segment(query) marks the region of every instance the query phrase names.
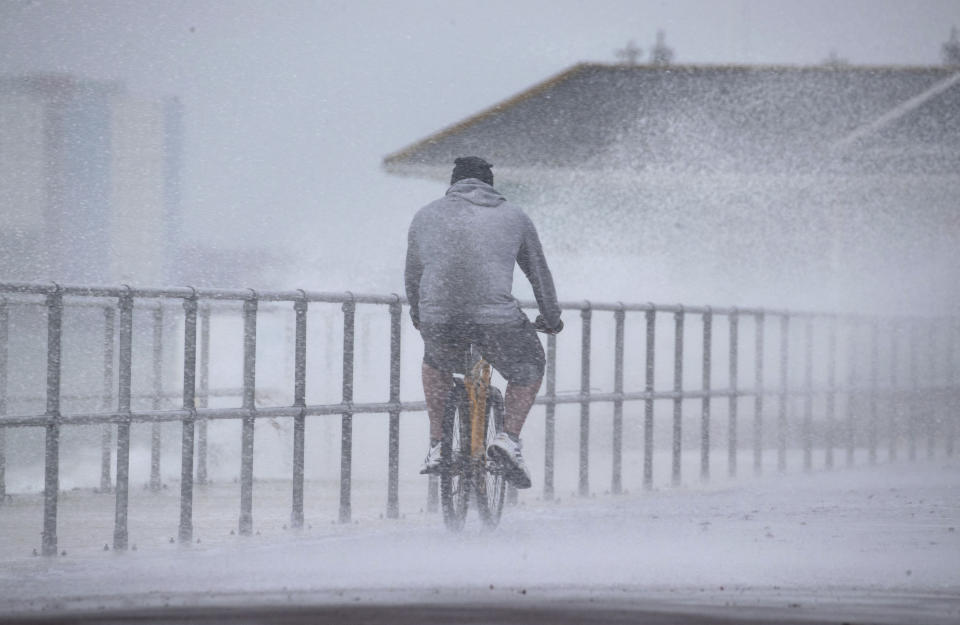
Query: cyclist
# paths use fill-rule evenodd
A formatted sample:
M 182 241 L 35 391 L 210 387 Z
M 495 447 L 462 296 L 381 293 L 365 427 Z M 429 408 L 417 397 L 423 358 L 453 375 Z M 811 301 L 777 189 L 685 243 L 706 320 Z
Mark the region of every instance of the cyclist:
M 452 373 L 460 369 L 468 344 L 477 345 L 486 359 L 506 379 L 504 428 L 488 448 L 487 455 L 504 465 L 505 477 L 518 488 L 530 488 L 530 475 L 522 457 L 520 433 L 543 379 L 545 355 L 535 330 L 557 334 L 563 327 L 555 289 L 536 229 L 528 216 L 493 188 L 492 165 L 480 157 L 471 156 L 456 158 L 450 184 L 445 196 L 418 210 L 409 229 L 405 273 L 405 285 L 413 324 L 421 333 L 425 345 L 422 377 L 430 424 L 430 445 L 421 473 L 436 473 L 439 467 L 444 406 L 453 384 Z M 532 285 L 540 313 L 533 325 L 522 311 L 511 291 L 515 263 L 519 265 Z

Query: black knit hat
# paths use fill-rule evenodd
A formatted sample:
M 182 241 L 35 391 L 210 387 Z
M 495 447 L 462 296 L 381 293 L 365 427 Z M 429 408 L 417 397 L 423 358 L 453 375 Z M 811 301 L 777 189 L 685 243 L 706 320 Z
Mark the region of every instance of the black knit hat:
M 462 157 L 456 158 L 451 180 L 451 185 L 462 179 L 471 178 L 478 179 L 492 186 L 493 182 L 492 164 L 479 157 L 473 156 Z

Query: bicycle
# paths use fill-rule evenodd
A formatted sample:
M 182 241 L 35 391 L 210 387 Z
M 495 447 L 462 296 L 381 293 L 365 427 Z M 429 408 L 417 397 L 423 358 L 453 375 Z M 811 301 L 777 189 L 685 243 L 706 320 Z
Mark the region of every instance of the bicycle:
M 502 393 L 490 383 L 491 365 L 485 360 L 474 345 L 470 345 L 466 353 L 463 377 L 456 377 L 444 411 L 441 444 L 440 483 L 441 505 L 446 526 L 450 531 L 459 532 L 465 524 L 471 496 L 475 499 L 481 520 L 488 529 L 496 528 L 501 518 L 506 490 L 504 472 L 500 465 L 487 458 L 486 449 L 498 432 L 502 431 L 504 422 L 504 403 Z

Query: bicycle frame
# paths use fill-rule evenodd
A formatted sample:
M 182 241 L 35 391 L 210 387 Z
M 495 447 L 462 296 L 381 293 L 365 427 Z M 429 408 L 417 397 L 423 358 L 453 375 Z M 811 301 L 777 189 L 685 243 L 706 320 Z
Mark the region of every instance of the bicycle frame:
M 463 379 L 456 379 L 444 416 L 444 431 L 441 454 L 449 459 L 441 465 L 441 497 L 446 525 L 452 531 L 461 531 L 466 517 L 470 499 L 476 500 L 481 519 L 488 529 L 494 528 L 499 522 L 504 500 L 503 473 L 487 460 L 486 451 L 489 436 L 503 427 L 503 398 L 499 390 L 491 386 L 492 367 L 472 346 L 466 355 Z M 461 445 L 459 453 L 454 455 L 455 442 L 458 437 Z M 454 424 L 459 413 L 459 426 L 455 429 Z
M 481 358 L 471 368 L 469 374 L 464 376 L 464 382 L 470 405 L 471 448 L 470 453 L 471 459 L 475 461 L 481 459 L 485 456 L 486 408 L 487 396 L 490 387 L 491 367 L 489 363 Z

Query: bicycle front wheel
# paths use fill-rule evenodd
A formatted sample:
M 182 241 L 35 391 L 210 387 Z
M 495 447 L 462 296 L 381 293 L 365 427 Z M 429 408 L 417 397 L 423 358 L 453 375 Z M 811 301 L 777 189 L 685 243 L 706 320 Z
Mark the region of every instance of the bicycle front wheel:
M 506 489 L 506 483 L 502 469 L 499 464 L 489 461 L 485 454 L 475 466 L 475 488 L 479 514 L 485 526 L 489 529 L 495 528 L 499 523 L 502 514 Z M 504 419 L 504 403 L 502 395 L 498 389 L 491 386 L 488 394 L 485 434 L 485 449 L 489 446 L 498 432 L 503 431 Z
M 469 499 L 471 493 L 473 468 L 470 459 L 470 438 L 469 405 L 465 388 L 461 379 L 456 379 L 445 408 L 441 444 L 441 458 L 440 487 L 441 503 L 445 524 L 450 531 L 458 532 L 463 528 L 467 514 Z

